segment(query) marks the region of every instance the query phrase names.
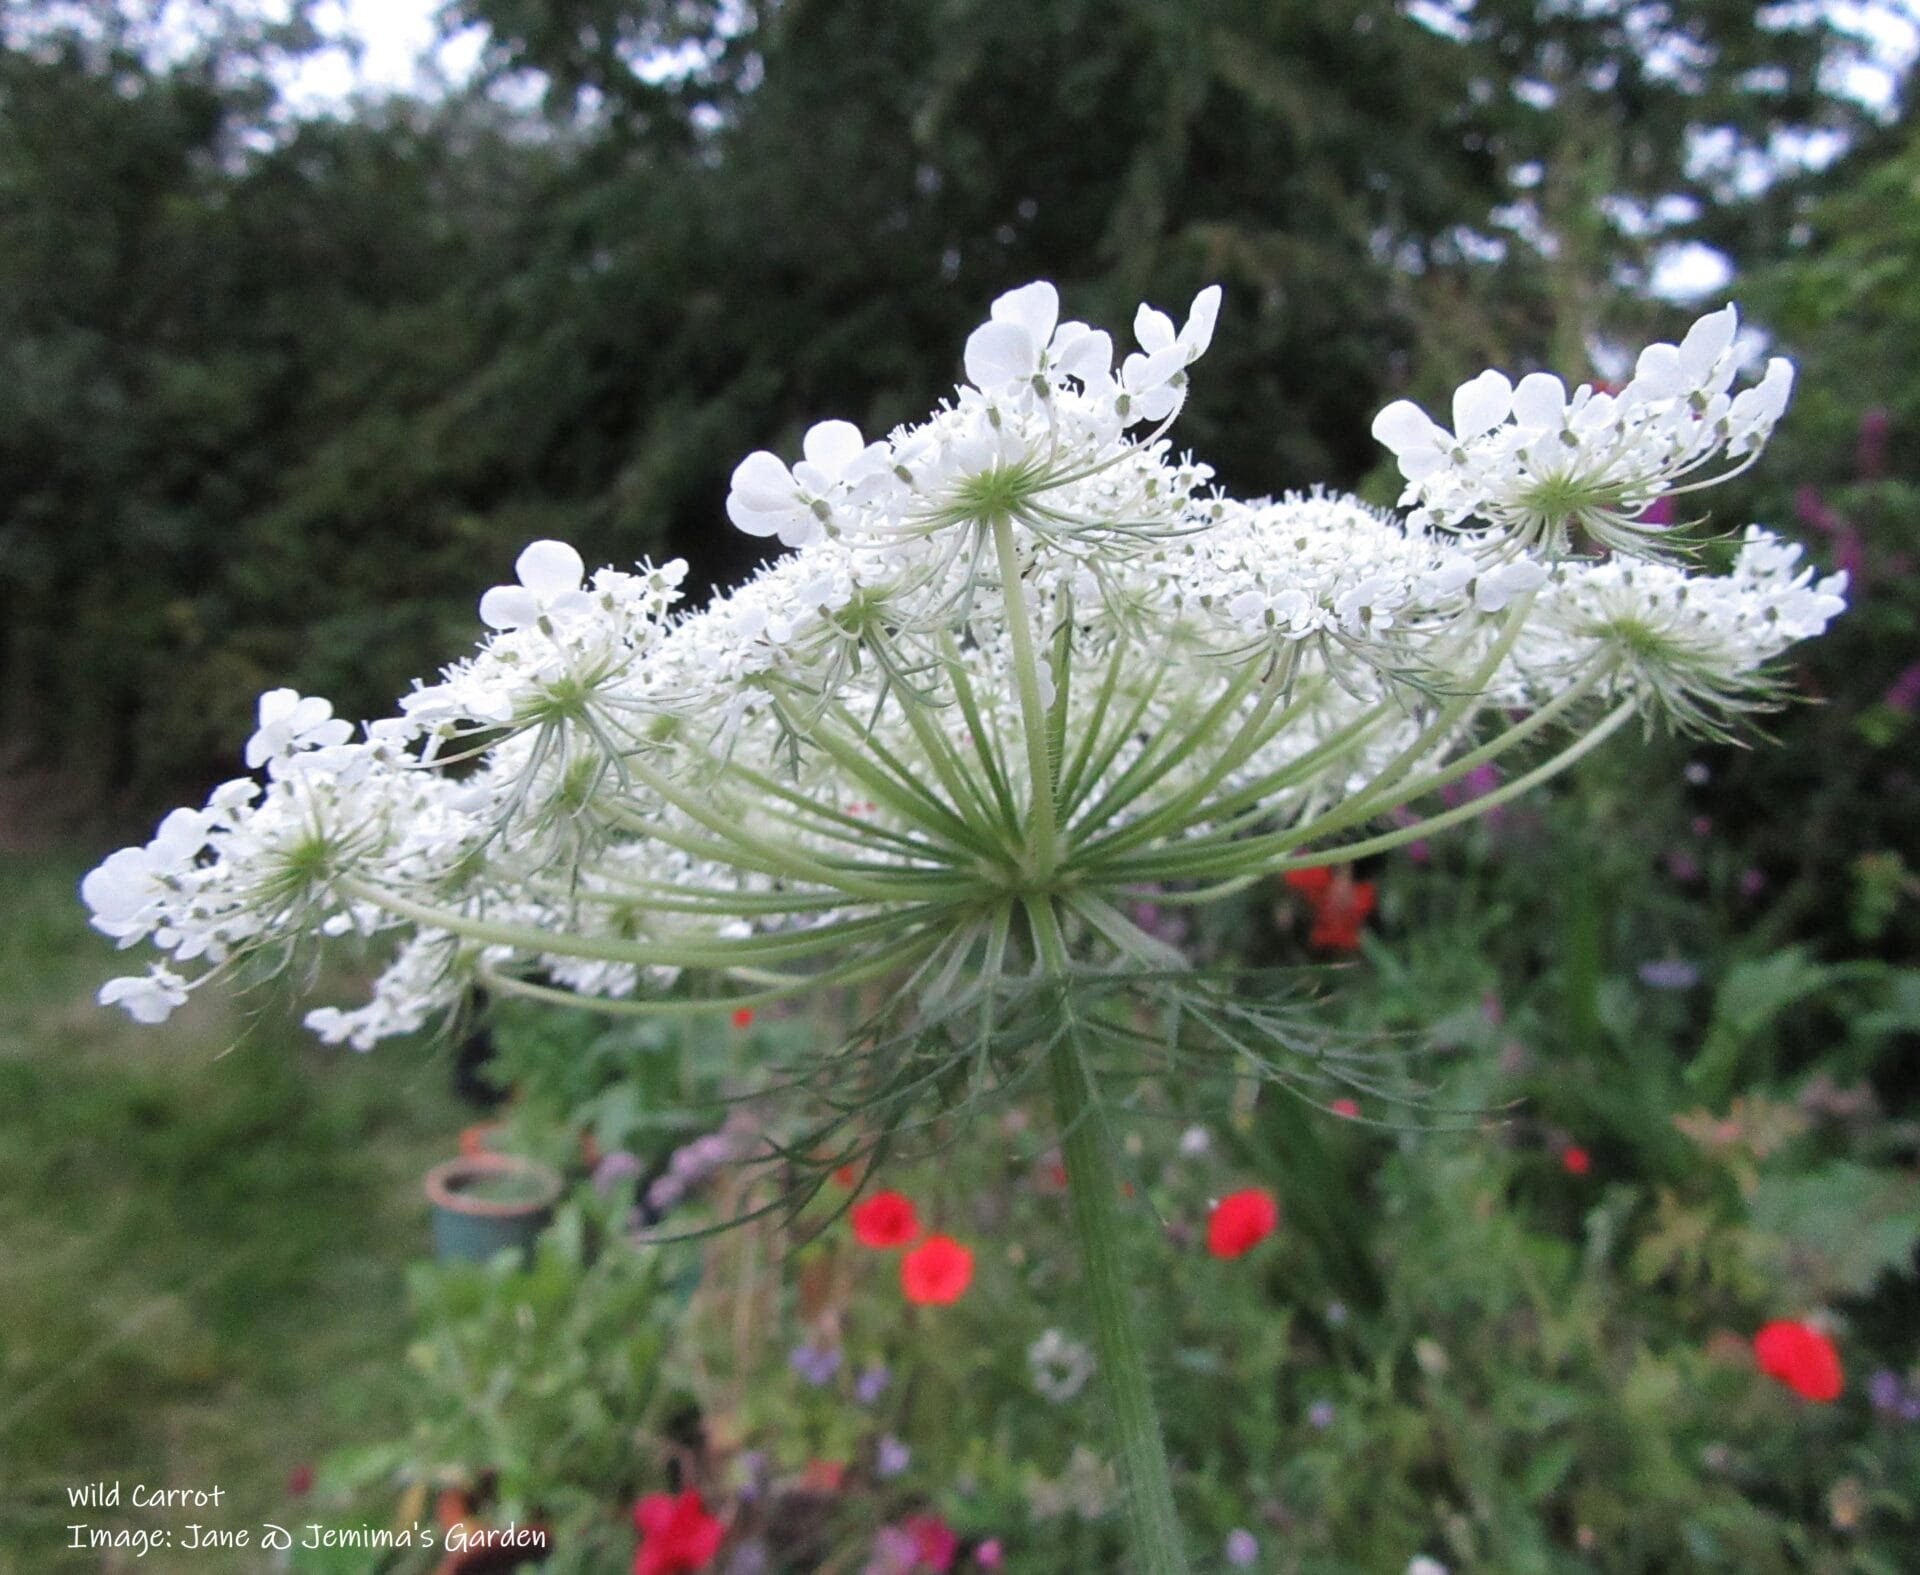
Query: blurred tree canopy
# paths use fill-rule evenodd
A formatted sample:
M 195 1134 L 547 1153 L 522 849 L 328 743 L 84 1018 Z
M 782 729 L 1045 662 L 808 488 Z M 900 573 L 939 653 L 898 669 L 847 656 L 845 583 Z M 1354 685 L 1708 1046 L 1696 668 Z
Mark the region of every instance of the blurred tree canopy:
M 449 0 L 443 25 L 486 27 L 485 70 L 464 90 L 300 119 L 276 97 L 274 65 L 318 44 L 302 13 L 271 29 L 237 3 L 201 5 L 192 49 L 164 50 L 109 8 L 10 0 L 0 12 L 0 587 L 10 614 L 0 650 L 0 744 L 64 771 L 79 791 L 139 804 L 223 770 L 260 687 L 291 682 L 363 715 L 464 642 L 475 598 L 530 536 L 566 535 L 598 562 L 678 552 L 710 579 L 752 562 L 719 510 L 732 464 L 753 446 L 789 447 L 808 421 L 841 414 L 875 431 L 922 412 L 952 385 L 962 337 L 997 291 L 1037 275 L 1057 280 L 1073 313 L 1123 325 L 1142 297 L 1179 309 L 1203 282 L 1227 285 L 1227 313 L 1180 435 L 1242 490 L 1358 481 L 1377 464 L 1366 421 L 1419 364 L 1422 393 L 1478 363 L 1569 357 L 1660 312 L 1630 293 L 1659 244 L 1697 236 L 1751 264 L 1789 248 L 1808 195 L 1776 157 L 1796 137 L 1875 141 L 1860 105 L 1826 87 L 1857 44 L 1819 15 L 1718 1 L 1053 0 L 785 0 Z M 1736 178 L 1771 149 L 1771 180 Z

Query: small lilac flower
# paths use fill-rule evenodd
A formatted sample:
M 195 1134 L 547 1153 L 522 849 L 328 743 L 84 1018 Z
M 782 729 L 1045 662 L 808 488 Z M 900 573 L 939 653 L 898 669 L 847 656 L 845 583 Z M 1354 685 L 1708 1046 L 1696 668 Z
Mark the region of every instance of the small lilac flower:
M 1182 910 L 1168 908 L 1150 901 L 1138 901 L 1128 905 L 1127 915 L 1135 925 L 1152 937 L 1166 944 L 1177 946 L 1187 939 L 1190 928 L 1189 919 Z
M 1704 814 L 1693 817 L 1690 823 L 1690 829 L 1695 836 L 1704 838 L 1710 835 L 1712 828 L 1712 821 L 1710 817 Z
M 1920 707 L 1920 663 L 1916 663 L 1901 671 L 1883 695 L 1883 703 L 1903 714 L 1910 714 Z
M 875 1473 L 882 1480 L 890 1479 L 904 1473 L 910 1466 L 912 1457 L 910 1447 L 892 1434 L 885 1434 L 878 1442 L 876 1449 Z
M 1738 890 L 1741 897 L 1752 898 L 1765 889 L 1768 883 L 1765 873 L 1757 867 L 1749 867 L 1741 872 L 1738 881 Z
M 1712 772 L 1705 762 L 1695 761 L 1687 764 L 1683 772 L 1684 779 L 1689 784 L 1695 786 L 1705 786 L 1711 779 Z
M 1245 1528 L 1235 1528 L 1226 1538 L 1224 1553 L 1227 1564 L 1233 1568 L 1244 1569 L 1253 1567 L 1259 1555 L 1259 1544 L 1253 1533 Z
M 1472 768 L 1456 781 L 1441 788 L 1439 797 L 1450 807 L 1457 807 L 1476 800 L 1492 792 L 1500 786 L 1502 778 L 1498 768 L 1489 761 Z
M 883 1526 L 876 1534 L 870 1557 L 862 1575 L 911 1575 L 920 1562 L 918 1542 L 908 1530 L 894 1526 Z
M 1348 1322 L 1349 1316 L 1348 1309 L 1342 1301 L 1334 1300 L 1327 1304 L 1324 1316 L 1329 1326 L 1337 1328 L 1342 1327 Z
M 1324 1430 L 1331 1426 L 1335 1418 L 1335 1408 L 1332 1402 L 1323 1398 L 1314 1402 L 1309 1409 L 1308 1420 L 1314 1428 Z
M 754 1539 L 743 1543 L 735 1549 L 725 1568 L 725 1575 L 770 1575 L 773 1568 L 772 1556 L 767 1544 L 760 1540 Z
M 1883 408 L 1876 407 L 1865 412 L 1860 419 L 1856 455 L 1856 472 L 1858 479 L 1868 481 L 1880 479 L 1885 473 L 1886 449 L 1890 423 L 1889 413 Z
M 1870 1403 L 1874 1411 L 1893 1412 L 1898 1409 L 1903 1387 L 1898 1375 L 1889 1369 L 1878 1369 L 1870 1376 L 1867 1387 Z
M 1187 1128 L 1182 1134 L 1179 1145 L 1179 1151 L 1183 1157 L 1194 1158 L 1202 1156 L 1209 1152 L 1212 1144 L 1211 1134 L 1206 1127 L 1196 1125 Z
M 789 1357 L 789 1367 L 807 1383 L 816 1387 L 824 1386 L 832 1380 L 841 1366 L 842 1356 L 837 1348 L 803 1343 L 792 1350 Z
M 1421 838 L 1408 842 L 1403 850 L 1410 861 L 1417 865 L 1424 865 L 1430 861 L 1431 849 L 1428 839 Z M 1403 829 L 1417 824 L 1421 816 L 1407 806 L 1397 806 L 1386 816 L 1390 823 Z
M 891 1379 L 890 1370 L 882 1363 L 874 1362 L 868 1364 L 859 1374 L 855 1383 L 854 1392 L 857 1402 L 863 1405 L 871 1405 L 877 1401 L 889 1386 Z
M 1004 1562 L 1004 1551 L 1001 1541 L 997 1538 L 989 1538 L 978 1545 L 973 1554 L 974 1561 L 981 1569 L 994 1570 L 1001 1568 Z
M 1700 878 L 1703 870 L 1696 858 L 1689 852 L 1683 849 L 1673 849 L 1666 857 L 1666 866 L 1671 878 L 1681 882 L 1691 882 Z
M 665 1174 L 652 1181 L 647 1190 L 647 1202 L 656 1213 L 663 1212 L 677 1204 L 685 1196 L 686 1186 L 681 1179 L 671 1174 Z
M 592 1176 L 592 1183 L 599 1195 L 606 1196 L 623 1180 L 637 1176 L 642 1172 L 642 1164 L 636 1156 L 624 1150 L 616 1150 L 605 1155 L 595 1167 Z
M 1665 990 L 1687 990 L 1699 982 L 1699 969 L 1693 964 L 1681 959 L 1668 959 L 1650 960 L 1640 966 L 1637 973 L 1641 983 L 1649 988 Z
M 736 1475 L 735 1496 L 742 1503 L 752 1502 L 761 1497 L 766 1488 L 768 1458 L 763 1450 L 747 1450 L 736 1457 L 734 1469 Z

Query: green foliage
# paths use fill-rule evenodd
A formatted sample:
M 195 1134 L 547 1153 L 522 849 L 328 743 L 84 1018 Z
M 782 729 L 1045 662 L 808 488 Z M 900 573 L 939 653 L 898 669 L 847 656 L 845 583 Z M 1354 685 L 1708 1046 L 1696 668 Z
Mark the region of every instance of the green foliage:
M 553 1569 L 590 1570 L 631 1539 L 622 1511 L 644 1479 L 643 1437 L 657 1407 L 669 1327 L 685 1303 L 663 1252 L 597 1251 L 594 1231 L 578 1202 L 565 1209 L 524 1266 L 510 1251 L 487 1264 L 446 1263 L 416 1267 L 410 1290 L 421 1333 L 408 1352 L 414 1430 L 407 1442 L 346 1452 L 332 1460 L 321 1490 L 350 1493 L 372 1482 L 395 1481 L 486 1496 L 492 1523 L 545 1524 L 560 1555 Z

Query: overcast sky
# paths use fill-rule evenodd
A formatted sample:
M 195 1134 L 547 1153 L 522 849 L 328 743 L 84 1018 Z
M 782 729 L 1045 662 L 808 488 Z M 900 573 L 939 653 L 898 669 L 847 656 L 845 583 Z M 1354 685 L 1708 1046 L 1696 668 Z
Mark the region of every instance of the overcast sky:
M 360 44 L 361 56 L 356 69 L 344 50 L 329 51 L 304 63 L 287 87 L 301 104 L 319 107 L 342 100 L 357 86 L 379 89 L 404 89 L 420 84 L 422 64 L 434 44 L 433 16 L 440 0 L 325 0 L 316 13 L 324 33 Z M 1920 0 L 1785 0 L 1767 8 L 1790 11 L 1802 4 L 1815 4 L 1872 40 L 1885 65 L 1856 67 L 1845 85 L 1863 100 L 1880 106 L 1888 100 L 1894 72 L 1913 60 L 1920 47 Z M 477 31 L 438 50 L 439 71 L 456 80 L 471 68 L 481 42 Z M 280 9 L 279 0 L 257 0 L 262 10 Z M 1457 8 L 1461 0 L 1439 0 L 1440 8 Z

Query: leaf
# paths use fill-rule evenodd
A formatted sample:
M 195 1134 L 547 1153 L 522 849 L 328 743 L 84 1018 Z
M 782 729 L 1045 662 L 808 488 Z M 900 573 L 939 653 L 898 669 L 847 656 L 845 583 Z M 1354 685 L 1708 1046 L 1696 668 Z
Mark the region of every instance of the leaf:
M 1814 962 L 1801 947 L 1794 946 L 1761 958 L 1740 962 L 1731 968 L 1717 995 L 1705 1043 L 1686 1073 L 1687 1079 L 1710 1103 L 1719 1103 L 1733 1090 L 1745 1051 L 1782 1011 L 1856 970 Z
M 1805 1174 L 1762 1177 L 1749 1205 L 1749 1216 L 1756 1229 L 1778 1239 L 1779 1269 L 1816 1296 L 1865 1295 L 1883 1272 L 1905 1266 L 1920 1239 L 1920 1182 L 1903 1173 L 1839 1161 Z

